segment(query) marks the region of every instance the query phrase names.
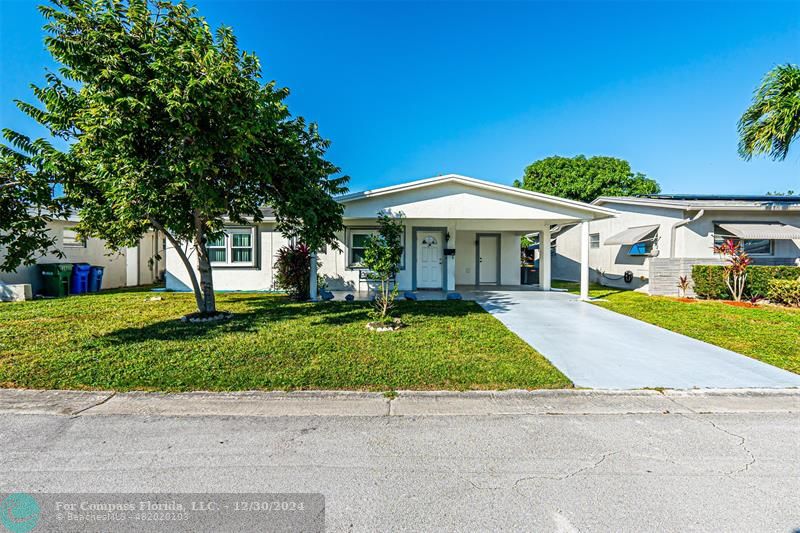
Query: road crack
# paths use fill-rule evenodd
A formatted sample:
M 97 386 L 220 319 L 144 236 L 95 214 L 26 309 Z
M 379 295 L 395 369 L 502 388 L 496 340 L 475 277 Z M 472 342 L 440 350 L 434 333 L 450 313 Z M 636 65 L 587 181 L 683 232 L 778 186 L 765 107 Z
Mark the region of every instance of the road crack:
M 546 479 L 560 481 L 566 480 L 583 473 L 597 468 L 611 456 L 620 453 L 619 451 L 605 452 L 592 464 L 558 476 L 548 475 L 539 475 L 527 476 L 516 480 L 511 488 L 516 492 L 519 493 L 518 487 L 520 483 L 530 480 L 539 479 Z
M 744 436 L 734 433 L 719 426 L 712 419 L 693 418 L 679 412 L 683 417 L 694 421 L 707 423 L 716 430 L 724 434 L 739 440 L 738 444 L 748 456 L 749 460 L 740 468 L 724 472 L 725 475 L 731 475 L 743 472 L 748 471 L 752 465 L 756 463 L 756 458 L 753 452 L 746 446 L 746 439 Z

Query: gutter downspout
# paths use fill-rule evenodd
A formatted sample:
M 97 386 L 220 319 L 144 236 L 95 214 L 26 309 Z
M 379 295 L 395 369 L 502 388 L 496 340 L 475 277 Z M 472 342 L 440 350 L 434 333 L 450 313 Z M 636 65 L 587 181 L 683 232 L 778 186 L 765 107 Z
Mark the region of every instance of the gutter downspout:
M 704 209 L 700 209 L 694 216 L 684 219 L 674 224 L 671 229 L 670 254 L 670 258 L 675 258 L 675 246 L 677 229 L 685 225 L 695 221 L 702 217 L 706 211 Z

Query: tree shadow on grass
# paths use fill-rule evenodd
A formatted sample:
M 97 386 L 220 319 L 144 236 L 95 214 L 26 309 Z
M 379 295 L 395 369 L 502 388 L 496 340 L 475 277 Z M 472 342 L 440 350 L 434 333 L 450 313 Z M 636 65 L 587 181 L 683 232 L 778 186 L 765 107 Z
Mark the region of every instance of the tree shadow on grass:
M 285 298 L 272 296 L 256 297 L 243 297 L 229 297 L 219 303 L 219 308 L 224 310 L 227 303 L 234 303 L 246 310 L 236 310 L 230 320 L 218 322 L 184 323 L 177 318 L 153 323 L 142 327 L 131 327 L 115 330 L 102 337 L 88 342 L 85 348 L 96 348 L 98 341 L 104 344 L 136 344 L 148 341 L 183 341 L 206 340 L 233 333 L 248 333 L 255 334 L 273 324 L 297 321 L 298 334 L 302 334 L 304 328 L 323 325 L 337 327 L 366 322 L 370 319 L 369 311 L 371 307 L 370 302 L 293 302 Z M 474 301 L 442 301 L 404 302 L 395 304 L 398 315 L 418 319 L 446 317 L 456 319 L 484 312 Z

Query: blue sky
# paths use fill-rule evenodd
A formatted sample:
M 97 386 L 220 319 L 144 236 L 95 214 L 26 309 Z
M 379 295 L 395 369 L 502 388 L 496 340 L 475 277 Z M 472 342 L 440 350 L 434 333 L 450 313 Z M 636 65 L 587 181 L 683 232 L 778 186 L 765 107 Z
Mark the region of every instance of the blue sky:
M 196 0 L 196 5 L 213 26 L 232 25 L 242 48 L 256 52 L 263 62 L 265 77 L 291 89 L 290 110 L 320 124 L 321 132 L 333 142 L 329 157 L 351 177 L 352 191 L 453 172 L 509 184 L 533 161 L 552 155 L 608 155 L 629 159 L 633 168 L 659 180 L 665 192 L 762 194 L 769 190 L 800 190 L 800 144 L 783 163 L 762 158 L 747 163 L 738 157 L 736 123 L 763 75 L 775 64 L 800 61 L 800 3 L 736 2 L 558 2 L 471 3 L 443 2 L 295 2 Z M 31 99 L 28 83 L 42 81 L 43 67 L 51 63 L 42 43 L 41 19 L 32 0 L 0 0 L 0 125 L 31 133 L 37 131 L 10 101 L 15 98 Z

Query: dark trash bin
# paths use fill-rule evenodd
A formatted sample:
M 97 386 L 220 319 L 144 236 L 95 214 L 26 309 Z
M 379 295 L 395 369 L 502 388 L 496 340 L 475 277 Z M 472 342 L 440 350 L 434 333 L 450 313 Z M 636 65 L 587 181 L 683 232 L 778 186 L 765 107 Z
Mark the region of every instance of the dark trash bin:
M 89 271 L 88 288 L 88 292 L 93 293 L 99 292 L 101 288 L 104 269 L 104 267 L 100 266 L 92 266 Z
M 70 294 L 85 294 L 88 290 L 89 272 L 91 268 L 91 265 L 84 263 L 77 263 L 73 265 L 71 280 Z
M 73 265 L 69 263 L 51 263 L 49 264 L 41 264 L 37 265 L 42 283 L 42 294 L 51 297 L 65 297 L 70 293 L 71 276 Z
M 521 284 L 526 285 L 533 285 L 539 283 L 538 274 L 538 269 L 534 266 L 521 266 Z

